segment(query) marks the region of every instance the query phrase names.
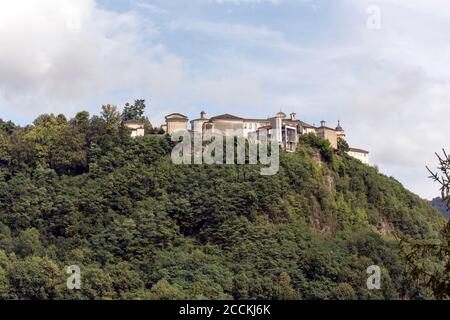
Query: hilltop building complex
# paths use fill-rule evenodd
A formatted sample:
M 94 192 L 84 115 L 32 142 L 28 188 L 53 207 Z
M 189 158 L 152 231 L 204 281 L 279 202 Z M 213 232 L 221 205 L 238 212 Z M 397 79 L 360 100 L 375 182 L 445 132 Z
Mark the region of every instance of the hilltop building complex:
M 274 117 L 270 117 L 266 119 L 255 119 L 243 118 L 229 114 L 225 114 L 208 118 L 206 113 L 202 111 L 199 118 L 190 121 L 190 128 L 188 128 L 189 121 L 187 117 L 179 113 L 170 114 L 165 117 L 166 123 L 162 127 L 167 134 L 171 135 L 176 132 L 182 130 L 194 133 L 203 133 L 209 130 L 221 131 L 225 136 L 230 129 L 242 133 L 244 137 L 257 136 L 261 131 L 266 130 L 269 140 L 280 142 L 284 149 L 289 152 L 293 152 L 296 150 L 300 135 L 309 134 L 314 134 L 328 140 L 334 149 L 338 149 L 338 138 L 346 138 L 346 134 L 339 121 L 336 128 L 328 127 L 325 121 L 321 121 L 320 126 L 316 127 L 297 119 L 296 113 L 292 113 L 288 116 L 282 112 L 277 113 Z M 351 148 L 348 154 L 353 157 L 367 164 L 369 163 L 369 152 L 361 149 Z

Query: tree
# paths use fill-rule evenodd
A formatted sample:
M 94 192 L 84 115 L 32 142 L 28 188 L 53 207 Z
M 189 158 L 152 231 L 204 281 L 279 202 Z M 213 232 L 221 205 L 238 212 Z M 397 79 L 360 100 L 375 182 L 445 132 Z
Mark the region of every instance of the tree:
M 334 153 L 333 147 L 332 147 L 330 142 L 329 141 L 314 134 L 310 133 L 309 134 L 303 135 L 300 138 L 300 142 L 301 144 L 305 144 L 311 146 L 311 147 L 319 149 L 321 155 L 326 162 L 332 162 Z
M 112 279 L 112 283 L 115 293 L 115 299 L 126 299 L 131 296 L 141 288 L 143 287 L 143 282 L 138 272 L 132 270 L 130 263 L 122 262 L 113 266 L 108 270 L 111 275 Z
M 437 172 L 433 172 L 430 168 L 427 168 L 431 175 L 431 177 L 434 181 L 439 183 L 441 187 L 440 190 L 442 199 L 447 202 L 447 203 L 450 208 L 450 156 L 443 149 L 443 157 L 436 153 L 439 163 L 438 169 L 440 170 L 441 174 Z
M 67 119 L 64 114 L 59 114 L 56 118 L 58 124 L 61 125 L 67 124 Z
M 33 123 L 35 127 L 46 127 L 58 125 L 58 121 L 57 116 L 56 118 L 54 114 L 42 114 L 35 119 Z
M 357 298 L 356 294 L 352 286 L 347 283 L 340 283 L 336 288 L 333 295 L 333 298 L 337 300 L 356 300 Z
M 9 298 L 9 289 L 10 291 L 9 283 L 6 272 L 1 266 L 0 269 L 0 300 L 4 300 Z
M 90 122 L 90 116 L 88 112 L 87 111 L 84 111 L 77 113 L 74 118 L 70 120 L 71 125 L 77 128 L 81 131 L 83 132 L 87 132 L 89 130 Z
M 146 107 L 145 100 L 141 99 L 140 100 L 136 100 L 134 104 L 132 105 L 128 103 L 126 103 L 122 114 L 122 117 L 124 121 L 133 120 L 145 120 L 144 112 L 145 112 Z
M 82 274 L 83 275 L 82 282 L 82 291 L 83 295 L 89 299 L 94 300 L 108 300 L 114 298 L 113 281 L 111 275 L 104 270 L 94 266 L 90 266 L 83 269 Z
M 150 300 L 182 300 L 186 298 L 186 297 L 182 290 L 179 288 L 170 284 L 167 280 L 163 279 L 164 280 L 161 280 L 153 286 L 147 298 Z
M 8 280 L 10 284 L 10 289 L 12 297 L 16 299 L 45 300 L 56 299 L 60 296 L 61 285 L 65 285 L 66 280 L 65 276 L 55 263 L 51 260 L 47 258 L 33 257 L 29 257 L 23 260 L 19 260 L 9 266 L 6 271 Z
M 339 138 L 338 141 L 338 151 L 340 155 L 344 155 L 346 153 L 350 151 L 350 148 L 346 140 L 342 138 Z
M 275 299 L 284 300 L 297 300 L 300 298 L 299 295 L 296 290 L 292 288 L 290 275 L 285 272 L 282 272 L 276 282 L 274 290 L 275 292 L 275 296 L 274 294 Z
M 122 117 L 117 109 L 117 107 L 109 104 L 102 106 L 101 116 L 102 118 L 106 123 L 108 128 L 111 129 L 117 129 L 122 121 Z
M 9 165 L 12 159 L 10 154 L 11 146 L 9 137 L 3 132 L 0 129 L 0 166 L 3 165 Z
M 15 253 L 21 257 L 26 257 L 32 255 L 38 255 L 42 249 L 42 245 L 40 239 L 40 234 L 38 230 L 34 228 L 30 228 L 21 232 L 18 237 L 14 239 L 13 245 Z
M 16 125 L 11 121 L 8 121 L 6 122 L 1 119 L 0 120 L 0 131 L 2 131 L 6 133 L 6 134 L 10 134 L 16 129 Z
M 403 251 L 414 278 L 420 280 L 430 288 L 437 299 L 450 299 L 450 222 L 449 221 L 442 232 L 441 238 L 436 240 L 416 242 L 412 243 L 404 240 L 402 241 Z M 437 169 L 441 172 L 436 172 L 427 167 L 431 175 L 430 178 L 439 184 L 442 199 L 447 202 L 447 205 L 450 209 L 450 156 L 443 149 L 443 155 L 436 154 L 439 164 Z
M 64 126 L 60 128 L 59 133 L 55 137 L 49 149 L 49 161 L 50 167 L 60 174 L 78 174 L 86 171 L 87 167 L 87 154 L 85 146 L 86 144 L 86 134 L 68 126 Z

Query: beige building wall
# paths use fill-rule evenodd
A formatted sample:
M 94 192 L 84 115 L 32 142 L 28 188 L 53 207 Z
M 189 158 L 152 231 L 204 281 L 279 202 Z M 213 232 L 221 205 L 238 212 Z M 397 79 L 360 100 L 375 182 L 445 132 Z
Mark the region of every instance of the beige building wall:
M 139 122 L 130 121 L 127 123 L 126 121 L 124 124 L 125 127 L 131 130 L 131 137 L 140 137 L 145 136 L 145 131 L 144 124 Z
M 323 138 L 328 140 L 333 148 L 336 149 L 338 148 L 338 137 L 336 131 L 333 130 L 325 127 L 322 127 L 317 129 L 317 135 Z
M 250 133 L 252 133 L 256 132 L 259 128 L 264 127 L 270 125 L 270 121 L 268 120 L 254 120 L 248 119 L 250 120 L 244 120 L 244 125 L 243 123 L 244 129 L 243 127 L 245 137 L 248 137 Z
M 338 139 L 340 138 L 345 139 L 346 137 L 346 135 L 344 131 L 337 131 L 337 135 Z
M 216 130 L 220 131 L 225 135 L 227 130 L 243 130 L 244 126 L 243 121 L 223 120 L 218 119 L 220 120 L 214 120 L 212 124 L 213 125 L 213 129 Z
M 188 129 L 188 118 L 185 116 L 181 114 L 177 113 L 174 113 L 167 116 L 166 117 L 166 123 L 167 129 L 166 133 L 170 135 L 178 131 L 187 131 Z
M 168 120 L 167 123 L 167 133 L 170 135 L 178 131 L 187 131 L 187 125 L 188 121 L 186 120 L 177 120 L 173 119 L 175 120 Z

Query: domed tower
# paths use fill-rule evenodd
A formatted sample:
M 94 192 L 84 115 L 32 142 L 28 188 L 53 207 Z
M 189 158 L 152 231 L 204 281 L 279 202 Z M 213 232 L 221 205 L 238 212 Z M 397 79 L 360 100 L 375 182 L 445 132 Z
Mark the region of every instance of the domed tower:
M 285 119 L 286 119 L 287 116 L 286 115 L 284 112 L 281 111 L 276 114 L 276 118 Z
M 280 144 L 283 140 L 283 120 L 285 120 L 287 116 L 286 115 L 286 114 L 281 111 L 275 115 L 275 117 L 270 119 L 271 123 L 272 131 L 272 141 L 280 142 Z
M 338 125 L 335 130 L 336 130 L 338 139 L 340 138 L 345 139 L 346 135 L 345 131 L 344 130 L 341 125 L 340 120 L 338 120 Z
M 196 119 L 191 121 L 191 128 L 193 132 L 198 133 L 202 133 L 203 131 L 204 124 L 208 122 L 209 120 L 207 117 L 206 112 L 202 111 L 200 114 L 200 118 Z

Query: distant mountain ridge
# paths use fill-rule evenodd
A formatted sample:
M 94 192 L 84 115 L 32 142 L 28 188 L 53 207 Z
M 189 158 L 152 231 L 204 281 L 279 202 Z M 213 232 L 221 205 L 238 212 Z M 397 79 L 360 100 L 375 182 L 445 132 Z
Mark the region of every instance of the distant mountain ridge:
M 449 210 L 447 202 L 443 200 L 439 197 L 435 198 L 431 201 L 431 203 L 432 205 L 448 219 L 450 219 L 450 210 Z

